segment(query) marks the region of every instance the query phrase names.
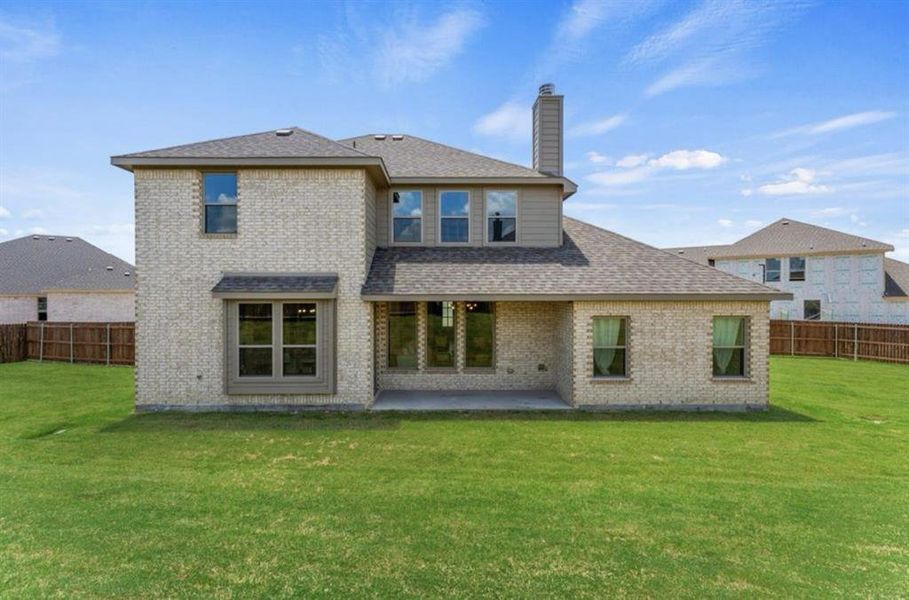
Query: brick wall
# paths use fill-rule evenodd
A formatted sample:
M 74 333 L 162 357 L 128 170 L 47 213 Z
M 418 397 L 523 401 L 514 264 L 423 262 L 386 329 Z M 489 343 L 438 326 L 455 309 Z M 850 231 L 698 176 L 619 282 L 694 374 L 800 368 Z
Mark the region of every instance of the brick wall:
M 21 323 L 37 320 L 37 296 L 6 296 L 0 298 L 0 324 Z
M 49 292 L 47 296 L 48 302 L 48 321 L 99 322 L 129 322 L 135 320 L 135 296 L 133 292 L 111 293 Z
M 768 379 L 769 335 L 768 302 L 576 302 L 574 306 L 574 403 L 579 406 L 701 405 L 765 407 L 768 401 Z M 712 322 L 713 316 L 740 315 L 749 317 L 750 330 L 749 377 L 745 380 L 717 380 L 712 377 Z M 628 345 L 628 380 L 594 380 L 592 361 L 592 320 L 593 316 L 623 316 L 629 318 Z
M 533 389 L 564 390 L 564 377 L 559 373 L 561 350 L 555 341 L 563 337 L 559 328 L 565 324 L 564 315 L 570 314 L 569 303 L 523 302 L 499 302 L 495 304 L 495 369 L 488 372 L 469 371 L 464 364 L 464 322 L 465 312 L 464 303 L 458 302 L 456 306 L 456 319 L 457 369 L 447 371 L 426 369 L 425 303 L 418 303 L 418 371 L 388 370 L 387 365 L 387 326 L 388 304 L 376 303 L 376 361 L 378 389 L 427 390 L 528 390 Z
M 185 405 L 254 405 L 365 404 L 372 401 L 372 309 L 360 299 L 360 288 L 366 276 L 365 214 L 366 174 L 362 169 L 242 169 L 238 171 L 238 234 L 209 236 L 202 233 L 201 178 L 197 171 L 189 169 L 135 169 L 137 292 L 137 405 L 162 404 Z M 336 395 L 225 395 L 224 390 L 224 301 L 212 297 L 211 290 L 224 271 L 257 272 L 338 272 Z

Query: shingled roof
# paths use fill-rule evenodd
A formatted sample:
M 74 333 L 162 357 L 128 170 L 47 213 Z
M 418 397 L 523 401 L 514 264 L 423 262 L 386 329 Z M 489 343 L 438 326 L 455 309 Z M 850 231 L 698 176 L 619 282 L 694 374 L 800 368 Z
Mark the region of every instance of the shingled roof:
M 410 135 L 371 134 L 340 140 L 341 143 L 373 156 L 378 156 L 382 158 L 391 177 L 435 177 L 439 178 L 484 177 L 524 177 L 536 179 L 549 177 L 530 168 L 488 157 Z
M 893 259 L 884 257 L 885 281 L 885 286 L 884 297 L 891 298 L 905 298 L 909 297 L 909 264 Z
M 791 295 L 681 258 L 614 233 L 574 219 L 564 218 L 564 245 L 555 248 L 421 247 L 393 247 L 377 249 L 362 295 L 368 300 L 473 298 L 508 299 L 740 299 L 769 300 L 790 299 Z
M 103 291 L 133 290 L 135 285 L 134 266 L 77 237 L 71 236 L 51 236 L 41 235 L 20 238 L 0 243 L 0 294 L 37 294 L 52 289 Z
M 870 239 L 786 218 L 783 218 L 730 245 L 667 248 L 666 250 L 705 265 L 708 259 L 755 258 L 763 258 L 777 256 L 807 255 L 866 252 L 886 252 L 895 249 L 891 245 Z

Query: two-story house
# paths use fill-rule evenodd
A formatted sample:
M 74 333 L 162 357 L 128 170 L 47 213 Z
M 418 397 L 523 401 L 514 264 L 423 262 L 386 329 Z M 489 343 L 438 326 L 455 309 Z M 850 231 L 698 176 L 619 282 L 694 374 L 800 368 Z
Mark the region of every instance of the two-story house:
M 678 256 L 791 293 L 794 299 L 771 302 L 771 318 L 909 324 L 909 265 L 885 256 L 894 247 L 889 244 L 790 219 L 783 218 L 730 245 L 706 246 L 666 249 Z
M 372 134 L 335 141 L 295 127 L 113 157 L 112 163 L 134 173 L 138 286 L 136 410 L 240 410 L 373 407 L 415 391 L 434 391 L 440 399 L 480 390 L 520 400 L 521 393 L 545 392 L 579 408 L 672 407 L 740 409 L 765 407 L 768 400 L 768 302 L 788 294 L 708 268 L 583 222 L 563 217 L 563 204 L 577 189 L 563 174 L 563 98 L 543 85 L 533 109 L 533 169 L 511 164 L 409 135 Z

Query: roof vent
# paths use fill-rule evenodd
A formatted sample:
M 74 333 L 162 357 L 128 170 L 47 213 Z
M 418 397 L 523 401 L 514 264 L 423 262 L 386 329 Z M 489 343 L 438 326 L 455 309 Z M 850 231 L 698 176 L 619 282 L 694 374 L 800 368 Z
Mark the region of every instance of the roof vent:
M 384 140 L 388 137 L 384 134 L 377 134 L 373 136 L 375 140 Z
M 402 135 L 392 135 L 392 140 L 396 141 L 400 141 L 403 140 L 404 136 Z
M 292 135 L 293 131 L 292 129 L 279 129 L 274 132 L 278 136 L 284 137 Z
M 54 241 L 56 238 L 53 236 L 49 236 L 47 239 L 50 241 Z
M 867 243 L 866 242 L 862 242 L 861 246 L 863 247 L 867 247 Z
M 66 238 L 65 239 L 66 242 L 71 242 L 72 240 L 72 238 L 70 237 L 68 237 Z
M 555 91 L 555 87 L 553 83 L 545 83 L 539 86 L 539 96 L 549 96 L 553 95 Z
M 112 271 L 113 269 L 113 267 L 111 266 L 107 266 L 106 269 L 108 271 Z
M 782 225 L 789 225 L 790 223 L 791 222 L 787 220 L 783 220 L 785 221 L 782 221 Z
M 32 238 L 34 240 L 39 240 L 40 238 L 41 237 L 37 235 L 33 235 Z
M 680 250 L 679 249 L 678 254 L 684 254 L 684 250 Z
M 130 276 L 130 272 L 129 271 L 125 271 L 127 272 L 124 272 L 124 276 Z

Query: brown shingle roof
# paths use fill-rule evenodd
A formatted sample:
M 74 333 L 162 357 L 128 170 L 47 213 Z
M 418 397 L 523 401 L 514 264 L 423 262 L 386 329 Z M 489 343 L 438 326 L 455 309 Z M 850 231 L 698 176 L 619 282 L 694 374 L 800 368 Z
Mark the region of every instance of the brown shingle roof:
M 716 245 L 714 246 L 702 246 L 688 247 L 666 248 L 665 251 L 700 264 L 709 265 L 709 260 L 714 258 L 717 254 L 721 254 L 731 247 L 728 245 Z
M 377 249 L 363 293 L 366 298 L 397 297 L 474 297 L 518 298 L 522 297 L 575 298 L 705 298 L 789 299 L 791 295 L 681 258 L 614 233 L 574 219 L 564 218 L 564 244 L 558 248 L 420 247 L 394 247 Z
M 340 140 L 344 144 L 370 155 L 382 158 L 391 177 L 527 177 L 536 179 L 548 177 L 530 168 L 506 162 L 409 135 L 395 136 L 388 134 L 382 139 L 376 139 L 376 135 L 367 135 Z
M 909 297 L 909 264 L 893 259 L 884 257 L 885 283 L 884 297 Z

